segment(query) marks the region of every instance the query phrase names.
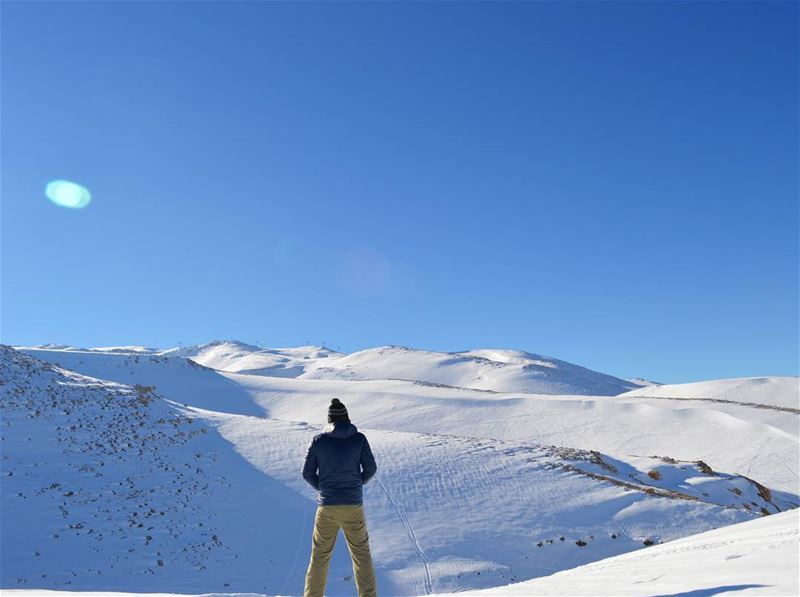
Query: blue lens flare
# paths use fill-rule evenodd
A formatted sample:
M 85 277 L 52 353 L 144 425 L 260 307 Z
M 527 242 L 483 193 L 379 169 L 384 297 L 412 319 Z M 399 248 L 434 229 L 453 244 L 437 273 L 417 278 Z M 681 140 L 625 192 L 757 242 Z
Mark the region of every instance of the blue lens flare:
M 64 180 L 55 180 L 46 185 L 45 193 L 50 200 L 55 204 L 59 206 L 74 209 L 81 209 L 86 207 L 91 201 L 91 194 L 86 188 L 76 183 Z

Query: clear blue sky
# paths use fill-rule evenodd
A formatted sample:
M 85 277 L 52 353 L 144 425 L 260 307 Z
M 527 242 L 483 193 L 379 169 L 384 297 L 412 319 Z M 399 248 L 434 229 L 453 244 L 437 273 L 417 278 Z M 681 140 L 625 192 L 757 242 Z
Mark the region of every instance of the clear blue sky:
M 2 341 L 14 344 L 60 342 L 84 346 L 136 343 L 163 347 L 229 337 L 271 346 L 322 343 L 348 351 L 389 343 L 441 350 L 493 347 L 518 348 L 561 358 L 609 373 L 668 381 L 798 373 L 798 4 L 793 2 L 451 3 L 2 2 Z M 63 177 L 89 187 L 94 201 L 83 211 L 56 207 L 43 195 L 46 183 Z

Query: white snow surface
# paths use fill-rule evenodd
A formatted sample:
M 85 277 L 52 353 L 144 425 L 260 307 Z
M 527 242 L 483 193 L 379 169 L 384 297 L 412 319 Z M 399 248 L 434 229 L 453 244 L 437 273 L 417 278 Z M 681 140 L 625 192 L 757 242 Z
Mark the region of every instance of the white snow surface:
M 652 398 L 626 394 L 618 396 L 537 395 L 493 392 L 436 385 L 419 381 L 283 378 L 222 372 L 198 366 L 193 360 L 168 356 L 25 349 L 26 353 L 100 379 L 155 386 L 160 394 L 179 402 L 209 410 L 323 424 L 330 397 L 339 396 L 349 408 L 356 423 L 372 428 L 436 434 L 448 434 L 574 447 L 614 455 L 668 456 L 681 460 L 702 460 L 716 470 L 750 476 L 769 487 L 798 494 L 798 460 L 800 430 L 798 413 L 731 402 Z M 780 399 L 790 403 L 792 386 L 786 385 L 789 395 Z
M 231 340 L 158 351 L 159 355 L 187 357 L 202 365 L 223 371 L 282 377 L 302 377 L 308 379 L 351 380 L 382 380 L 397 379 L 499 392 L 518 392 L 544 394 L 615 395 L 643 386 L 638 382 L 621 379 L 556 359 L 515 350 L 483 349 L 458 352 L 441 352 L 420 350 L 397 346 L 386 346 L 345 354 L 321 346 L 269 349 Z M 140 347 L 130 347 L 129 352 L 144 352 Z M 58 346 L 46 345 L 38 348 L 62 349 Z M 67 346 L 70 351 L 82 350 Z M 123 347 L 114 352 L 125 352 Z
M 473 389 L 413 379 L 313 379 L 323 364 L 349 358 L 321 347 L 252 350 L 236 342 L 215 344 L 156 353 L 129 350 L 29 349 L 0 351 L 2 409 L 2 588 L 60 588 L 85 591 L 300 594 L 310 546 L 315 494 L 298 475 L 309 440 L 321 430 L 330 397 L 339 396 L 374 448 L 379 474 L 365 489 L 365 505 L 381 595 L 404 595 L 476 590 L 536 579 L 629 552 L 646 555 L 694 534 L 772 514 L 798 506 L 798 414 L 791 408 L 763 408 L 790 403 L 779 389 L 763 400 L 688 400 L 625 394 L 620 396 L 546 395 Z M 334 555 L 328 585 L 330 595 L 355 594 L 347 551 L 340 540 Z M 477 351 L 465 357 L 517 366 L 533 356 L 512 351 Z M 626 594 L 670 594 L 669 573 L 662 587 L 656 580 L 637 592 L 632 580 Z M 758 581 L 765 586 L 783 586 L 780 574 L 767 566 Z M 270 375 L 263 371 L 273 366 L 303 368 L 302 374 Z M 704 560 L 711 573 L 723 563 L 716 556 Z M 423 355 L 422 373 L 433 358 Z M 220 371 L 223 365 L 249 372 Z
M 713 400 L 795 409 L 800 411 L 800 379 L 796 377 L 753 377 L 678 384 L 654 385 L 636 389 L 624 394 L 628 396 L 637 396 L 676 399 Z
M 318 361 L 334 360 L 343 355 L 326 347 L 310 346 L 271 349 L 259 347 L 235 341 L 216 341 L 206 344 L 163 351 L 159 354 L 170 356 L 184 356 L 204 366 L 223 371 L 282 377 L 297 377 Z
M 800 518 L 795 510 L 706 532 L 634 552 L 601 560 L 579 567 L 529 581 L 484 590 L 459 592 L 452 595 L 496 596 L 500 597 L 559 596 L 587 597 L 602 596 L 647 597 L 662 595 L 685 596 L 760 595 L 793 596 L 798 594 L 798 577 L 800 573 Z M 95 597 L 132 597 L 138 593 L 41 590 L 4 590 L 9 596 L 30 597 L 79 597 L 85 595 Z M 174 597 L 174 593 L 149 593 L 147 597 Z M 213 593 L 222 597 L 227 595 L 243 597 L 247 594 Z
M 798 578 L 800 574 L 800 518 L 795 510 L 710 531 L 639 551 L 610 558 L 534 580 L 486 590 L 461 592 L 457 595 L 518 597 L 564 595 L 579 596 L 628 596 L 681 595 L 689 597 L 728 595 L 774 595 L 787 597 L 798 595 Z
M 476 350 L 461 352 L 443 352 L 425 351 L 396 346 L 387 346 L 357 352 L 327 361 L 317 361 L 301 376 L 307 379 L 358 380 L 396 379 L 499 392 L 511 392 L 549 394 L 615 395 L 636 388 L 637 384 L 549 357 L 511 350 Z

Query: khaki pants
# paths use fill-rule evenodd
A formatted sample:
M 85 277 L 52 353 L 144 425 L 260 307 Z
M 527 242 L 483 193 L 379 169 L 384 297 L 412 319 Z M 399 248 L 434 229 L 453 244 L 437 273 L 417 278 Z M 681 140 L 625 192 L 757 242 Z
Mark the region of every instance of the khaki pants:
M 342 528 L 352 560 L 356 585 L 360 597 L 376 597 L 376 579 L 369 546 L 369 540 L 362 505 L 335 505 L 333 506 L 319 506 L 316 513 L 312 542 L 312 551 L 305 582 L 304 597 L 322 597 L 324 593 L 329 565 L 339 529 Z

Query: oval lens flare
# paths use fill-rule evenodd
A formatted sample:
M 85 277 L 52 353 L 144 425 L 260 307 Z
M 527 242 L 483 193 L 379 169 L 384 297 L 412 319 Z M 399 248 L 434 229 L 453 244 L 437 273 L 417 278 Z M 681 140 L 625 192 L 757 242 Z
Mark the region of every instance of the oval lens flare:
M 51 182 L 46 186 L 45 193 L 50 200 L 55 204 L 66 208 L 79 209 L 86 207 L 91 202 L 91 194 L 86 188 L 76 183 L 64 180 L 56 180 Z

